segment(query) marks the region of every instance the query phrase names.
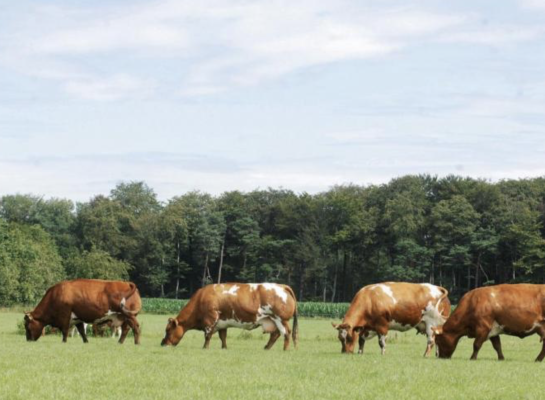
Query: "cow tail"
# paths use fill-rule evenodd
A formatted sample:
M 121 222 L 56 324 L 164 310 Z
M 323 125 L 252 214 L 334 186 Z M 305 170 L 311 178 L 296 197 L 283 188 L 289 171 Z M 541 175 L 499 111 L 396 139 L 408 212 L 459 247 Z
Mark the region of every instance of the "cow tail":
M 134 312 L 129 309 L 125 307 L 125 301 L 131 297 L 137 290 L 137 289 L 136 285 L 132 282 L 128 282 L 130 289 L 129 293 L 125 297 L 121 302 L 121 307 L 123 314 L 127 315 L 128 316 L 133 316 L 139 313 L 137 312 L 139 311 Z
M 294 344 L 294 348 L 297 348 L 298 340 L 298 320 L 297 307 L 296 307 L 293 318 L 292 333 L 292 339 Z
M 136 285 L 132 282 L 128 282 L 128 283 L 130 287 L 130 291 L 128 295 L 127 294 L 126 299 L 128 299 L 135 293 L 137 289 Z
M 439 290 L 443 293 L 437 302 L 435 307 L 438 313 L 441 314 L 439 308 L 442 301 L 447 297 L 449 293 L 448 290 L 442 287 L 438 287 Z M 449 312 L 450 314 L 450 309 Z
M 292 333 L 292 337 L 293 343 L 295 348 L 297 348 L 298 338 L 298 320 L 297 301 L 295 295 L 291 287 L 287 286 L 286 287 L 287 291 L 289 292 L 293 299 L 295 303 L 295 310 L 293 316 Z

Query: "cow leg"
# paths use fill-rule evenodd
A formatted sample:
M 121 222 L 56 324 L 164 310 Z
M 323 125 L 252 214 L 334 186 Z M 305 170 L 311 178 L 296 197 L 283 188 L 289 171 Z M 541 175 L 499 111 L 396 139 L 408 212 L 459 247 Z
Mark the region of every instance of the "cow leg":
M 427 335 L 427 346 L 424 355 L 425 358 L 429 357 L 435 344 L 434 336 L 433 332 L 429 333 L 427 331 L 426 337 Z
M 476 360 L 479 351 L 482 346 L 487 339 L 487 335 L 478 335 L 475 340 L 473 344 L 473 353 L 470 359 L 471 360 Z
M 67 340 L 69 333 L 69 325 L 64 327 L 61 330 L 63 338 L 62 340 L 65 344 L 67 341 Z
M 290 334 L 291 332 L 288 321 L 282 321 L 282 324 L 284 328 L 284 350 L 288 350 L 290 341 Z
M 214 332 L 214 329 L 209 327 L 208 326 L 205 330 L 204 337 L 205 335 L 205 342 L 203 348 L 204 349 L 209 349 L 210 341 Z
M 377 327 L 376 331 L 378 335 L 379 345 L 381 349 L 381 355 L 384 355 L 386 351 L 386 337 L 388 333 L 388 326 L 387 322 L 383 324 L 382 325 L 382 326 Z
M 365 342 L 366 340 L 363 332 L 361 332 L 358 341 L 359 347 L 358 354 L 363 354 L 364 350 Z
M 122 328 L 122 332 L 118 342 L 119 344 L 123 344 L 130 330 L 130 326 L 127 320 L 125 321 L 124 321 L 121 328 Z
M 381 349 L 381 355 L 384 355 L 386 351 L 386 334 L 379 334 L 379 345 Z
M 138 321 L 133 317 L 126 317 L 126 322 L 132 330 L 133 332 L 135 345 L 141 344 L 140 343 L 140 327 Z M 123 343 L 120 337 L 120 339 L 119 343 Z
M 218 330 L 218 334 L 221 340 L 222 344 L 222 349 L 227 349 L 226 339 L 227 335 L 227 329 L 220 329 L 222 330 Z
M 502 350 L 500 337 L 499 335 L 497 336 L 491 337 L 490 340 L 493 346 L 493 347 L 497 353 L 498 357 L 498 360 L 504 360 L 504 356 Z
M 84 343 L 88 343 L 88 341 L 85 330 L 85 326 L 84 323 L 80 323 L 76 324 L 77 331 L 78 331 Z
M 269 350 L 275 343 L 280 336 L 280 332 L 277 330 L 276 330 L 270 334 L 270 337 L 268 342 L 264 349 L 267 350 Z

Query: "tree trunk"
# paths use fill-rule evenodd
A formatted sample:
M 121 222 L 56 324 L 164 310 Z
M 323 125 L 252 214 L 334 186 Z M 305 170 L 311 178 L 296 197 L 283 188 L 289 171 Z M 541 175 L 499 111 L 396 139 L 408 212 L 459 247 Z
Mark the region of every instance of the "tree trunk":
M 202 287 L 204 287 L 206 285 L 207 279 L 208 274 L 209 276 L 208 269 L 208 265 L 209 255 L 206 251 L 205 260 L 203 271 L 202 283 Z
M 346 251 L 343 251 L 343 265 L 341 281 L 341 298 L 344 302 L 346 299 L 346 277 L 348 262 L 348 256 Z
M 179 286 L 180 282 L 180 260 L 181 256 L 180 251 L 180 241 L 178 240 L 176 245 L 177 249 L 177 255 L 176 262 L 177 266 L 176 281 L 175 295 L 175 299 L 178 299 Z
M 220 255 L 220 259 L 218 271 L 218 278 L 217 283 L 221 283 L 221 279 L 223 263 L 224 253 L 225 239 L 225 235 L 224 237 L 221 248 Z
M 335 263 L 335 269 L 333 282 L 332 289 L 331 301 L 332 303 L 335 302 L 336 290 L 337 286 L 338 268 L 339 263 L 338 260 L 338 256 L 337 259 Z
M 176 280 L 175 298 L 176 299 L 178 299 L 178 295 L 179 289 L 180 278 L 178 276 Z
M 298 301 L 302 301 L 303 297 L 304 289 L 304 263 L 302 263 L 300 267 L 300 271 L 299 288 L 299 296 Z

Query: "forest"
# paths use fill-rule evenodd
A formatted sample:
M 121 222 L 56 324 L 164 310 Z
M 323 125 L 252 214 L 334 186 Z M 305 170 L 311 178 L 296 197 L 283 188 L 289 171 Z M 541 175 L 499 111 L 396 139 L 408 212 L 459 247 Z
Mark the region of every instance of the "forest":
M 485 285 L 518 282 L 545 283 L 545 178 L 492 181 L 456 176 L 411 175 L 394 179 L 383 185 L 340 185 L 318 194 L 298 193 L 285 189 L 260 189 L 249 192 L 232 191 L 216 196 L 196 191 L 160 201 L 155 191 L 144 182 L 121 182 L 107 195 L 98 195 L 85 202 L 75 203 L 68 199 L 48 198 L 32 194 L 13 194 L 0 197 L 0 305 L 35 304 L 49 286 L 63 279 L 84 278 L 133 280 L 145 297 L 187 298 L 204 284 L 220 282 L 278 282 L 292 285 L 300 301 L 349 302 L 358 289 L 367 284 L 384 281 L 429 282 L 447 287 L 454 302 L 468 290 Z

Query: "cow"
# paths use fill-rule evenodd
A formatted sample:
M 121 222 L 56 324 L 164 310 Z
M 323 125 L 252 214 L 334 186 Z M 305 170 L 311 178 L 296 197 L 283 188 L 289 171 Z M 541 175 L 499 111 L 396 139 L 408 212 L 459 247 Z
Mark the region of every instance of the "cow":
M 203 348 L 209 348 L 210 339 L 215 332 L 219 334 L 223 349 L 227 349 L 226 340 L 228 328 L 235 327 L 250 330 L 261 327 L 264 333 L 270 333 L 270 337 L 265 349 L 270 349 L 282 334 L 284 338 L 284 350 L 288 350 L 290 339 L 290 330 L 288 322 L 293 317 L 292 339 L 296 348 L 298 331 L 297 312 L 297 302 L 293 291 L 289 286 L 272 283 L 249 284 L 241 283 L 210 284 L 198 290 L 190 299 L 186 306 L 182 308 L 177 317 L 169 319 L 166 328 L 166 333 L 161 346 L 176 346 L 188 330 L 194 329 L 204 331 L 205 340 Z
M 341 353 L 353 353 L 357 339 L 359 344 L 359 354 L 363 353 L 365 342 L 378 334 L 381 354 L 385 355 L 386 345 L 386 337 L 389 330 L 406 331 L 415 327 L 418 333 L 425 333 L 427 337 L 427 346 L 424 354 L 425 358 L 430 354 L 434 344 L 434 337 L 432 328 L 444 324 L 450 313 L 450 302 L 448 298 L 448 291 L 444 288 L 426 283 L 417 284 L 398 282 L 386 282 L 366 286 L 359 290 L 352 301 L 348 310 L 341 324 L 332 324 L 334 328 L 338 330 L 338 337 L 342 345 Z
M 482 287 L 470 291 L 463 296 L 454 312 L 442 327 L 435 328 L 436 340 L 439 358 L 451 358 L 461 337 L 466 336 L 475 339 L 473 345 L 473 352 L 470 359 L 475 361 L 481 347 L 486 340 L 490 340 L 497 354 L 499 360 L 504 360 L 499 334 L 505 334 L 523 338 L 537 333 L 543 342 L 543 347 L 535 361 L 541 362 L 545 356 L 545 285 L 531 284 L 501 284 L 501 285 Z
M 110 329 L 111 334 L 111 338 L 113 338 L 117 336 L 120 337 L 122 331 L 121 326 L 117 326 L 112 320 L 108 320 L 108 321 L 101 323 L 97 323 L 93 324 L 92 328 L 93 334 L 96 337 L 101 336 L 99 337 L 104 337 L 105 333 L 106 333 L 107 329 Z
M 104 323 L 111 320 L 114 325 L 122 327 L 122 333 L 118 343 L 123 343 L 130 329 L 133 330 L 135 344 L 139 344 L 140 330 L 139 324 L 136 318 L 141 309 L 141 299 L 136 285 L 132 282 L 80 279 L 69 281 L 63 281 L 49 288 L 37 307 L 32 311 L 25 314 L 24 321 L 27 341 L 37 341 L 41 335 L 43 328 L 48 325 L 59 328 L 63 337 L 63 342 L 67 342 L 70 326 L 75 325 L 84 343 L 89 342 L 84 328 L 84 323 Z

